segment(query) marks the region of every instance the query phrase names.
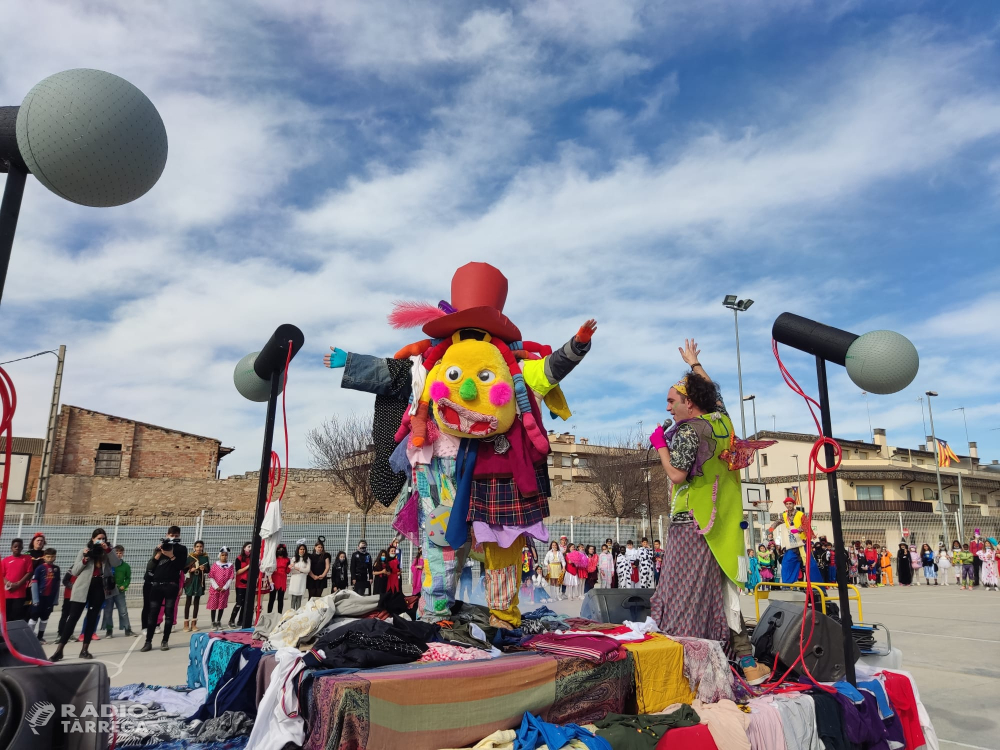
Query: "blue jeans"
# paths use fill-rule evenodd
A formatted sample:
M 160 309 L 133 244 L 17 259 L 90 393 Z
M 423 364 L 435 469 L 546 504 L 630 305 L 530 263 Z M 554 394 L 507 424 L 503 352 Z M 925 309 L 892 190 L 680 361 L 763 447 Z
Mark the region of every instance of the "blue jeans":
M 406 393 L 398 392 L 398 384 L 394 384 L 392 376 L 385 359 L 374 356 L 349 352 L 343 374 L 341 388 L 350 389 L 380 395 L 394 396 L 403 400 L 408 398 L 410 388 L 406 388 Z
M 107 631 L 113 630 L 113 613 L 115 608 L 117 608 L 119 619 L 119 629 L 125 631 L 131 630 L 126 600 L 126 596 L 125 592 L 117 591 L 115 595 L 106 600 L 104 607 L 104 614 L 101 629 Z

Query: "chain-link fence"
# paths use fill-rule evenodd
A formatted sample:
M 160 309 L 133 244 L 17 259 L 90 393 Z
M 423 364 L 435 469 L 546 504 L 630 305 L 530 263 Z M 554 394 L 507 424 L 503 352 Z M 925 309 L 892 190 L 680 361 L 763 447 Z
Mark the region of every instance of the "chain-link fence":
M 253 512 L 205 513 L 198 516 L 177 518 L 166 521 L 160 516 L 49 515 L 36 518 L 29 514 L 6 514 L 0 541 L 0 550 L 7 551 L 13 538 L 23 538 L 26 549 L 36 531 L 45 534 L 47 546 L 57 549 L 57 564 L 66 570 L 97 528 L 103 528 L 111 545 L 125 546 L 125 559 L 133 569 L 133 581 L 139 581 L 152 552 L 166 532 L 168 524 L 181 527 L 181 538 L 190 549 L 196 540 L 204 541 L 207 554 L 214 560 L 219 549 L 224 546 L 231 548 L 233 557 L 252 538 L 254 517 Z M 281 538 L 291 554 L 301 538 L 311 551 L 317 540 L 323 536 L 326 551 L 335 556 L 340 550 L 350 554 L 364 537 L 372 554 L 387 547 L 398 535 L 392 527 L 392 517 L 382 514 L 369 516 L 362 532 L 361 514 L 329 513 L 284 515 Z M 566 535 L 571 542 L 600 546 L 608 538 L 620 540 L 623 545 L 630 538 L 637 543 L 643 537 L 662 539 L 666 531 L 666 519 L 659 517 L 650 526 L 645 519 L 571 518 L 546 519 L 550 540 Z M 404 540 L 400 546 L 402 557 L 401 563 L 408 581 L 408 569 L 415 551 L 412 545 Z M 129 590 L 129 599 L 141 599 L 141 586 L 133 585 Z
M 57 564 L 66 570 L 97 528 L 104 528 L 111 543 L 125 546 L 125 559 L 133 568 L 133 580 L 139 581 L 145 565 L 167 528 L 163 517 L 82 515 L 34 516 L 7 513 L 0 539 L 0 549 L 6 553 L 13 538 L 22 538 L 27 546 L 34 532 L 44 533 L 48 545 L 58 550 Z M 977 508 L 966 508 L 963 514 L 946 513 L 947 535 L 939 513 L 854 512 L 841 514 L 845 541 L 868 541 L 893 547 L 905 536 L 908 543 L 937 545 L 939 539 L 946 538 L 949 548 L 953 539 L 968 540 L 977 528 L 983 537 L 1000 538 L 1000 516 L 983 516 Z M 653 520 L 587 517 L 549 518 L 544 522 L 552 541 L 565 534 L 572 543 L 601 545 L 608 538 L 621 542 L 660 539 L 665 544 L 669 530 L 669 517 L 657 516 Z M 325 549 L 333 555 L 342 550 L 350 555 L 362 537 L 362 519 L 358 513 L 287 514 L 283 519 L 282 540 L 293 555 L 296 542 L 303 538 L 310 550 L 320 536 L 325 538 Z M 221 546 L 229 547 L 235 555 L 252 538 L 253 512 L 205 513 L 197 516 L 172 519 L 172 524 L 181 527 L 181 538 L 190 548 L 195 540 L 202 539 L 212 560 Z M 364 536 L 372 553 L 387 547 L 397 535 L 387 514 L 368 516 Z M 833 537 L 829 513 L 814 515 L 813 526 L 817 534 Z M 400 546 L 404 572 L 409 567 L 415 549 L 405 540 Z M 761 540 L 760 514 L 755 514 L 754 542 Z M 141 599 L 141 585 L 129 589 L 129 598 Z M 763 517 L 767 524 L 780 519 L 777 514 Z

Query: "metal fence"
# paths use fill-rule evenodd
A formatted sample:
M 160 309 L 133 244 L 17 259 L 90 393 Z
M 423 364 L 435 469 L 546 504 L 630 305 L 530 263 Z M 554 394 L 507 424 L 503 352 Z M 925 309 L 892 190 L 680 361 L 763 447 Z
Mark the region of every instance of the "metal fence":
M 48 545 L 58 550 L 57 564 L 66 569 L 86 543 L 95 528 L 104 528 L 111 543 L 125 546 L 125 559 L 132 567 L 134 580 L 138 581 L 153 550 L 165 533 L 167 526 L 162 516 L 49 515 L 36 518 L 28 514 L 9 513 L 5 516 L 0 541 L 0 550 L 7 551 L 12 539 L 20 536 L 27 545 L 35 531 L 45 534 Z M 935 547 L 940 539 L 945 538 L 949 547 L 953 538 L 967 541 L 977 528 L 983 537 L 1000 538 L 1000 516 L 982 516 L 978 509 L 965 508 L 963 520 L 957 513 L 945 513 L 948 533 L 946 538 L 940 514 L 880 512 L 852 512 L 841 514 L 845 541 L 871 541 L 893 547 L 906 535 L 906 541 L 920 545 L 925 542 Z M 629 538 L 638 542 L 643 537 L 666 541 L 669 530 L 669 517 L 657 516 L 650 525 L 647 519 L 600 518 L 588 517 L 548 518 L 545 523 L 551 540 L 565 535 L 574 543 L 601 545 L 608 537 L 624 544 Z M 360 514 L 314 513 L 310 514 L 286 514 L 283 518 L 282 540 L 293 554 L 296 541 L 303 538 L 311 550 L 319 535 L 325 537 L 325 549 L 333 555 L 342 550 L 350 554 L 363 536 Z M 236 553 L 251 538 L 254 518 L 252 512 L 206 513 L 197 516 L 173 519 L 171 524 L 180 526 L 183 541 L 190 547 L 196 539 L 204 540 L 209 557 L 214 559 L 219 548 L 226 545 Z M 364 536 L 372 552 L 385 548 L 396 536 L 389 515 L 379 514 L 368 517 Z M 817 533 L 833 537 L 829 514 L 814 514 L 813 525 Z M 403 542 L 401 548 L 404 571 L 409 567 L 414 550 L 408 542 Z M 128 598 L 141 598 L 141 586 L 132 586 Z M 755 542 L 760 540 L 760 519 L 755 517 Z M 770 515 L 771 521 L 778 520 L 779 515 Z M 964 533 L 959 533 L 964 521 Z

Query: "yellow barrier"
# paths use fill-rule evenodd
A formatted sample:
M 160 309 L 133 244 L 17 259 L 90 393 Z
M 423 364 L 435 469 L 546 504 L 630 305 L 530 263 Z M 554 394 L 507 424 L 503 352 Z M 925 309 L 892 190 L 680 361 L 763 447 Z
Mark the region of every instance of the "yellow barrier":
M 779 583 L 770 582 L 756 584 L 754 591 L 755 609 L 758 623 L 760 619 L 759 599 L 768 599 L 769 590 L 781 589 L 802 590 L 804 594 L 807 583 L 803 582 L 789 583 Z M 814 595 L 818 595 L 821 605 L 821 610 L 825 615 L 827 611 L 827 601 L 840 601 L 836 583 L 826 583 L 812 582 L 808 584 L 814 589 Z M 856 622 L 863 622 L 863 613 L 860 592 L 857 586 L 847 585 L 849 591 L 848 600 L 856 602 L 858 611 Z M 833 588 L 833 596 L 828 596 L 826 591 Z

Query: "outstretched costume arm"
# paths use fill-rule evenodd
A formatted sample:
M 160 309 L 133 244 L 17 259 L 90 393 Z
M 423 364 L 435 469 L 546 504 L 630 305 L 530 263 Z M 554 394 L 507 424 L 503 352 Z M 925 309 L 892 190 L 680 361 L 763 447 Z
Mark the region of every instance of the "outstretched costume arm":
M 577 334 L 559 349 L 539 360 L 524 360 L 521 365 L 522 371 L 526 384 L 539 395 L 544 396 L 563 380 L 580 363 L 591 347 L 591 339 L 597 327 L 596 321 L 592 319 L 582 325 Z

